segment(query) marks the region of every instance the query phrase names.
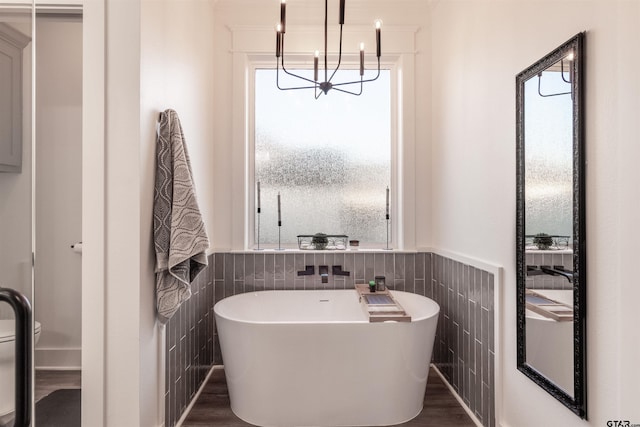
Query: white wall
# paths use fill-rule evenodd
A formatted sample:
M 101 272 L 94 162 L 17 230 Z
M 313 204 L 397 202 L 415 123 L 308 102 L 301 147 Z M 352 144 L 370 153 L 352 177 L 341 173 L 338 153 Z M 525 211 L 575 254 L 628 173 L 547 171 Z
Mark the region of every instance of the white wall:
M 637 226 L 639 169 L 636 164 L 639 154 L 640 93 L 637 72 L 640 60 L 637 47 L 640 42 L 640 1 L 593 0 L 589 1 L 458 0 L 435 2 L 433 6 L 433 118 L 433 246 L 485 260 L 505 267 L 503 343 L 504 426 L 575 425 L 605 426 L 607 420 L 640 420 L 637 361 L 640 355 L 636 301 L 640 298 L 634 266 L 637 261 L 639 232 Z M 588 421 L 582 421 L 516 370 L 515 177 L 515 75 L 575 34 L 587 30 L 586 69 L 587 224 L 588 254 L 587 305 Z
M 213 165 L 214 180 L 213 193 L 216 207 L 213 234 L 213 245 L 215 250 L 244 249 L 246 166 L 245 112 L 252 107 L 245 104 L 246 94 L 245 82 L 246 76 L 245 55 L 263 55 L 271 60 L 270 65 L 275 67 L 275 24 L 279 19 L 278 3 L 255 0 L 220 0 L 216 3 L 214 49 L 215 62 L 214 139 L 215 143 Z M 430 155 L 429 133 L 430 115 L 430 49 L 429 10 L 427 2 L 416 0 L 373 1 L 351 0 L 347 4 L 344 30 L 346 39 L 353 28 L 371 28 L 376 17 L 383 20 L 382 40 L 383 60 L 394 57 L 405 78 L 401 103 L 404 122 L 399 125 L 403 148 L 400 160 L 404 185 L 402 218 L 404 230 L 403 241 L 405 249 L 430 246 L 430 183 L 431 177 L 428 166 Z M 287 8 L 288 52 L 312 52 L 317 46 L 316 41 L 324 21 L 324 3 L 306 0 L 289 4 Z M 337 32 L 338 1 L 329 3 L 329 30 L 332 34 Z M 410 41 L 404 45 L 393 42 L 402 39 L 403 35 L 412 31 Z M 309 33 L 308 27 L 318 27 L 318 33 Z M 352 52 L 351 48 L 345 42 L 345 52 Z M 305 30 L 293 35 L 296 28 Z M 337 49 L 330 43 L 330 52 Z M 253 34 L 242 33 L 248 28 Z M 328 96 L 345 96 L 337 93 Z
M 104 426 L 106 422 L 106 348 L 105 291 L 107 280 L 105 275 L 106 267 L 105 185 L 106 103 L 106 39 L 105 4 L 104 0 L 87 1 L 83 8 L 83 122 L 82 137 L 83 141 L 82 176 L 82 228 L 83 244 L 82 267 L 82 340 L 84 347 L 82 353 L 82 425 Z
M 6 287 L 15 289 L 24 294 L 31 300 L 32 288 L 32 269 L 31 265 L 32 243 L 32 219 L 31 215 L 32 199 L 32 181 L 31 110 L 32 84 L 31 77 L 32 57 L 31 42 L 23 51 L 23 122 L 22 169 L 21 173 L 0 173 L 0 287 Z M 31 28 L 29 24 L 24 22 L 13 22 L 7 18 L 2 20 L 17 28 L 31 38 Z M 0 319 L 13 318 L 13 311 L 7 304 L 1 303 L 0 308 Z
M 147 365 L 157 365 L 157 354 L 146 354 L 147 340 L 157 340 L 158 332 L 152 327 L 142 329 L 142 318 L 150 310 L 151 300 L 144 305 L 141 299 L 144 287 L 153 287 L 147 276 L 149 243 L 142 241 L 143 226 L 149 223 L 141 216 L 144 205 L 149 203 L 148 190 L 142 187 L 143 173 L 141 166 L 141 151 L 150 143 L 142 140 L 140 117 L 141 76 L 140 71 L 141 45 L 141 1 L 110 1 L 106 0 L 105 89 L 105 155 L 104 159 L 105 177 L 104 201 L 105 205 L 105 285 L 102 303 L 104 310 L 105 340 L 104 344 L 105 374 L 104 396 L 105 416 L 104 426 L 139 425 L 143 417 L 154 416 L 156 404 L 143 408 L 140 404 L 140 396 L 145 392 L 154 396 L 157 392 L 157 381 L 154 376 L 143 376 L 142 355 L 148 357 Z M 85 425 L 102 425 L 91 421 Z
M 141 96 L 141 121 L 143 129 L 149 132 L 146 137 L 154 143 L 148 153 L 153 155 L 152 162 L 148 162 L 148 166 L 155 165 L 155 126 L 159 112 L 169 108 L 177 111 L 184 131 L 196 185 L 198 201 L 210 239 L 213 233 L 214 200 L 212 192 L 213 170 L 212 166 L 213 150 L 214 114 L 213 109 L 214 99 L 213 88 L 215 77 L 213 71 L 215 60 L 213 53 L 213 0 L 143 0 L 141 78 L 142 89 Z
M 132 426 L 153 426 L 162 424 L 164 394 L 163 383 L 164 377 L 162 331 L 155 319 L 154 268 L 155 257 L 152 242 L 152 214 L 155 155 L 155 127 L 159 112 L 167 108 L 175 108 L 180 115 L 191 156 L 200 204 L 209 230 L 213 208 L 211 197 L 205 190 L 212 180 L 210 173 L 212 126 L 210 103 L 212 99 L 211 29 L 213 16 L 212 1 L 144 0 L 130 1 L 97 0 L 85 3 L 85 89 L 90 92 L 85 96 L 84 141 L 85 155 L 83 161 L 84 180 L 83 197 L 92 197 L 93 203 L 85 202 L 83 208 L 83 236 L 86 240 L 83 262 L 83 327 L 92 333 L 83 333 L 83 425 Z
M 37 17 L 36 90 L 36 237 L 35 302 L 34 307 L 35 319 L 42 323 L 42 331 L 36 351 L 36 368 L 81 368 L 81 255 L 72 251 L 70 245 L 82 240 L 82 202 L 81 198 L 82 178 L 82 20 L 69 21 Z
M 142 262 L 140 300 L 140 342 L 141 348 L 140 361 L 141 377 L 148 379 L 140 390 L 141 426 L 158 425 L 165 412 L 154 414 L 151 408 L 163 409 L 164 399 L 164 367 L 160 358 L 164 356 L 164 349 L 159 346 L 155 307 L 154 276 L 155 256 L 152 244 L 152 208 L 155 172 L 155 148 L 156 128 L 159 112 L 169 108 L 174 109 L 179 115 L 189 153 L 199 204 L 210 240 L 212 239 L 214 205 L 212 192 L 213 172 L 211 167 L 213 156 L 213 62 L 213 0 L 143 0 L 141 18 L 140 103 L 140 140 L 141 212 L 142 226 L 140 232 Z

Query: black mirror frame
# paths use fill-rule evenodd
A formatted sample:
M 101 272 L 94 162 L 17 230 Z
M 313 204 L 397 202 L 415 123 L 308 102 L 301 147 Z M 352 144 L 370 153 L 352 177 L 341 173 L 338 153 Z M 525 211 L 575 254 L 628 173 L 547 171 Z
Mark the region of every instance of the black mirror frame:
M 585 32 L 578 34 L 520 73 L 516 77 L 516 137 L 517 141 L 516 186 L 516 247 L 517 269 L 517 369 L 583 419 L 587 419 L 586 356 L 586 230 L 585 178 L 584 123 L 585 105 L 584 77 Z M 524 93 L 524 83 L 566 56 L 570 50 L 576 53 L 572 62 L 573 122 L 573 257 L 574 273 L 573 277 L 574 329 L 574 393 L 572 397 L 547 378 L 526 363 L 526 328 L 525 324 L 526 308 L 525 301 L 526 283 L 525 236 L 525 188 Z

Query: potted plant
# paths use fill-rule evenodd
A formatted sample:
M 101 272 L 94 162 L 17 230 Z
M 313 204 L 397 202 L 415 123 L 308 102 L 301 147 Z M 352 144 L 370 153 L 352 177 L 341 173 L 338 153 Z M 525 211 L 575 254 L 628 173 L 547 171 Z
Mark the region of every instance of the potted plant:
M 322 233 L 316 233 L 312 238 L 312 243 L 313 245 L 316 250 L 322 250 L 326 249 L 328 243 L 328 239 L 326 234 Z
M 539 233 L 534 236 L 533 242 L 537 247 L 540 250 L 546 250 L 550 248 L 553 244 L 553 240 L 551 236 L 545 233 Z

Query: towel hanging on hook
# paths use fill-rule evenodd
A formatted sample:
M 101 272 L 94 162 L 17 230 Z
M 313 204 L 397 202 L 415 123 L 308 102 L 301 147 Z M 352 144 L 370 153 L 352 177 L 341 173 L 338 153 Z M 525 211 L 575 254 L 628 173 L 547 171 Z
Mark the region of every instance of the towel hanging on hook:
M 153 213 L 154 237 L 154 244 L 156 256 L 156 298 L 157 314 L 161 323 L 166 323 L 174 314 L 183 302 L 191 297 L 190 283 L 203 271 L 208 262 L 206 252 L 209 247 L 209 242 L 204 223 L 197 201 L 194 182 L 184 134 L 177 113 L 172 109 L 160 114 L 160 130 L 156 146 L 156 170 Z

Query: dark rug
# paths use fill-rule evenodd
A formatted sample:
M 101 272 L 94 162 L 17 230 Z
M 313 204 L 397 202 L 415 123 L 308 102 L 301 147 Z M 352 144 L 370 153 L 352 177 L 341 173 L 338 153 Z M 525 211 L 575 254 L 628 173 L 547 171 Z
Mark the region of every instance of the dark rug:
M 38 427 L 81 427 L 81 389 L 61 389 L 53 392 L 36 403 L 36 423 Z

